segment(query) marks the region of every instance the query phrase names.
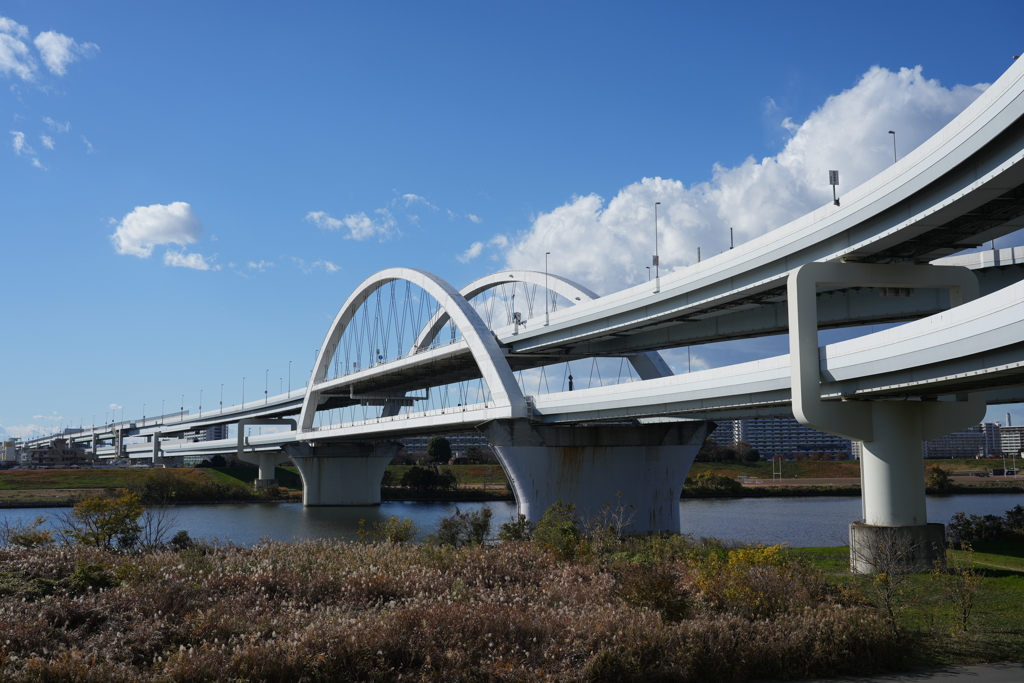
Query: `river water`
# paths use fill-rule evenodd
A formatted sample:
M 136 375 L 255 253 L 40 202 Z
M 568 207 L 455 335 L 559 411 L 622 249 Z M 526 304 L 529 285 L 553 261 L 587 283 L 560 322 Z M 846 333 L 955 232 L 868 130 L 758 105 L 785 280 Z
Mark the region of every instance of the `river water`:
M 388 502 L 376 507 L 306 508 L 294 503 L 275 504 L 261 503 L 178 506 L 166 509 L 174 519 L 172 530 L 186 529 L 192 537 L 251 545 L 263 537 L 284 541 L 300 539 L 322 539 L 357 540 L 359 520 L 363 518 L 368 526 L 391 516 L 406 517 L 414 521 L 421 537 L 434 532 L 440 519 L 454 512 L 455 504 Z M 786 543 L 795 547 L 838 546 L 848 542 L 848 524 L 861 516 L 860 497 L 846 497 L 710 499 L 688 499 L 680 502 L 681 530 L 687 534 L 753 543 Z M 947 523 L 955 512 L 1002 515 L 1013 506 L 1024 503 L 1024 494 L 980 494 L 972 495 L 928 496 L 929 521 Z M 67 508 L 0 509 L 0 519 L 11 523 L 26 522 L 43 515 L 51 521 Z M 495 529 L 515 515 L 514 503 L 490 502 L 486 503 L 459 503 L 462 511 L 491 507 Z

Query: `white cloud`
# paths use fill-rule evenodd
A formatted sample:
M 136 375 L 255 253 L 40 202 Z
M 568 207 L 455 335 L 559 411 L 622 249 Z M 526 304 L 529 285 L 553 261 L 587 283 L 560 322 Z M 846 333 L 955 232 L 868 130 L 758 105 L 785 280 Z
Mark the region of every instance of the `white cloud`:
M 307 265 L 304 259 L 292 257 L 293 262 L 296 264 L 303 273 L 308 274 L 312 273 L 315 269 L 322 269 L 327 272 L 331 273 L 339 271 L 340 267 L 332 262 L 327 260 L 319 260 Z
M 471 260 L 477 258 L 482 252 L 484 245 L 482 242 L 474 242 L 467 250 L 460 255 L 456 255 L 456 259 L 462 263 L 467 263 Z
M 260 272 L 265 272 L 269 268 L 274 267 L 274 263 L 262 260 L 258 262 L 249 261 L 247 265 L 249 269 L 256 270 Z
M 220 270 L 220 266 L 215 266 L 211 264 L 207 258 L 198 253 L 187 253 L 168 250 L 164 255 L 163 263 L 168 266 L 189 268 L 197 270 Z
M 466 214 L 466 217 L 473 222 L 479 225 L 482 221 L 479 217 L 474 214 Z
M 44 146 L 45 147 L 52 150 L 55 149 L 55 144 L 53 138 L 47 135 L 41 135 L 40 138 Z
M 34 150 L 28 144 L 24 133 L 20 131 L 9 131 L 13 137 L 12 144 L 14 150 L 17 155 L 30 155 L 35 154 Z
M 381 242 L 393 236 L 396 222 L 389 210 L 381 208 L 374 211 L 381 217 L 377 219 L 370 218 L 363 212 L 349 215 L 341 219 L 337 219 L 322 211 L 310 212 L 306 215 L 305 219 L 323 229 L 330 230 L 338 230 L 342 228 L 348 228 L 349 232 L 344 238 L 362 241 L 377 236 Z
M 192 210 L 189 204 L 184 202 L 175 202 L 168 205 L 139 206 L 124 217 L 111 238 L 118 253 L 132 255 L 142 258 L 149 258 L 155 245 L 174 244 L 184 246 L 197 242 L 202 232 L 202 223 Z M 167 265 L 184 265 L 176 262 Z
M 664 272 L 695 263 L 699 246 L 706 257 L 728 249 L 729 227 L 734 227 L 737 244 L 759 236 L 831 201 L 827 170 L 840 169 L 842 184 L 839 191 L 849 191 L 892 164 L 892 138 L 887 131 L 896 129 L 901 157 L 918 146 L 979 96 L 988 85 L 942 87 L 938 81 L 923 78 L 920 67 L 895 72 L 872 66 L 852 88 L 830 98 L 800 125 L 786 119 L 782 125 L 793 133 L 780 154 L 757 161 L 751 157 L 733 169 L 715 165 L 711 180 L 687 187 L 677 180 L 648 177 L 624 188 L 609 202 L 594 194 L 577 197 L 550 212 L 537 215 L 529 229 L 517 237 L 504 256 L 509 267 L 540 269 L 545 252 L 552 252 L 552 270 L 605 293 L 643 282 L 654 251 L 654 202 L 659 200 L 659 254 Z
M 67 65 L 77 60 L 81 57 L 90 58 L 100 51 L 98 45 L 91 43 L 78 43 L 73 39 L 63 34 L 52 31 L 47 31 L 39 34 L 34 41 L 44 63 L 50 72 L 58 76 L 62 76 L 66 74 Z
M 34 80 L 36 65 L 24 40 L 28 35 L 28 28 L 0 15 L 0 74 L 7 75 L 12 73 L 26 81 Z
M 421 203 L 434 210 L 438 210 L 438 207 L 431 203 L 430 201 L 423 197 L 412 193 L 402 194 L 401 199 L 405 200 L 405 206 L 407 207 L 415 203 Z
M 38 158 L 33 158 L 31 162 L 33 166 L 34 166 L 42 170 L 48 170 L 48 167 L 44 166 L 39 160 Z
M 111 403 L 108 407 L 112 410 L 122 410 L 123 408 L 124 407 L 115 403 Z
M 70 129 L 70 122 L 60 123 L 55 121 L 49 117 L 44 117 L 43 122 L 47 124 L 50 129 L 58 133 L 67 133 Z
M 336 272 L 340 269 L 337 265 L 330 261 L 326 260 L 318 260 L 312 264 L 312 268 L 321 267 L 328 272 Z
M 482 242 L 474 242 L 466 251 L 459 255 L 456 255 L 456 259 L 462 263 L 466 263 L 480 256 L 486 246 L 495 247 L 499 249 L 506 249 L 509 245 L 509 239 L 504 235 L 499 234 L 493 237 L 485 244 Z M 492 254 L 492 260 L 496 260 L 498 254 Z
M 92 143 L 83 135 L 81 138 L 87 149 L 87 154 L 93 154 L 94 150 Z

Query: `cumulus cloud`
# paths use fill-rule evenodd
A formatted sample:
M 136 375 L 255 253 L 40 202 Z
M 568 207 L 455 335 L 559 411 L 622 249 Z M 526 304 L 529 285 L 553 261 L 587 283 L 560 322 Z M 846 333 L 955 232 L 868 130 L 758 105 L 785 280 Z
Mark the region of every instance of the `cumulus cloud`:
M 376 237 L 383 241 L 389 239 L 393 235 L 396 222 L 391 212 L 383 208 L 375 211 L 379 218 L 371 218 L 364 212 L 348 215 L 341 219 L 337 219 L 322 211 L 309 212 L 304 219 L 322 229 L 334 231 L 346 228 L 350 231 L 343 237 L 360 241 Z
M 474 214 L 466 214 L 466 217 L 470 220 L 475 223 L 480 224 L 482 221 L 479 217 Z
M 6 75 L 13 74 L 26 81 L 30 81 L 34 79 L 36 64 L 32 57 L 29 49 L 24 41 L 28 36 L 28 28 L 0 15 L 0 74 Z
M 124 407 L 115 403 L 111 403 L 108 407 L 112 410 L 122 410 L 123 408 Z
M 41 135 L 40 138 L 44 146 L 45 147 L 52 150 L 55 149 L 55 144 L 53 138 L 47 135 Z
M 66 35 L 52 31 L 47 31 L 39 34 L 34 41 L 44 63 L 50 72 L 58 76 L 62 76 L 66 74 L 67 65 L 81 58 L 90 58 L 99 52 L 99 46 L 93 43 L 79 43 Z
M 698 246 L 706 257 L 728 249 L 729 227 L 735 228 L 736 244 L 757 237 L 831 201 L 827 170 L 840 169 L 841 191 L 850 190 L 892 164 L 892 138 L 887 131 L 896 129 L 901 157 L 922 143 L 978 97 L 988 85 L 943 87 L 938 81 L 924 78 L 921 67 L 894 71 L 872 66 L 852 88 L 830 98 L 800 125 L 786 118 L 782 126 L 791 135 L 780 154 L 759 160 L 749 158 L 733 169 L 715 165 L 710 180 L 688 187 L 676 179 L 645 178 L 620 190 L 609 202 L 595 194 L 575 197 L 561 207 L 535 217 L 529 229 L 517 236 L 504 254 L 509 268 L 541 268 L 545 251 L 557 256 L 558 272 L 605 294 L 647 280 L 646 268 L 654 251 L 654 203 L 659 200 L 659 251 L 662 273 L 696 263 Z
M 124 217 L 111 237 L 116 250 L 120 254 L 148 258 L 156 245 L 174 244 L 184 246 L 197 242 L 202 232 L 202 223 L 192 210 L 189 204 L 184 202 L 175 202 L 167 205 L 158 204 L 138 207 Z M 167 265 L 184 265 L 176 262 Z
M 328 272 L 336 272 L 341 268 L 329 260 L 318 260 L 312 264 L 312 267 L 315 268 L 319 267 L 323 269 Z
M 175 267 L 181 267 L 204 271 L 209 270 L 219 270 L 221 266 L 214 266 L 209 259 L 198 253 L 187 253 L 169 250 L 164 255 L 163 261 L 165 265 Z
M 482 252 L 485 245 L 481 242 L 474 242 L 467 250 L 460 255 L 456 255 L 456 259 L 462 263 L 467 263 L 471 260 L 477 258 Z
M 258 262 L 249 261 L 247 265 L 249 269 L 256 270 L 259 272 L 265 272 L 268 268 L 272 268 L 275 263 L 262 260 Z

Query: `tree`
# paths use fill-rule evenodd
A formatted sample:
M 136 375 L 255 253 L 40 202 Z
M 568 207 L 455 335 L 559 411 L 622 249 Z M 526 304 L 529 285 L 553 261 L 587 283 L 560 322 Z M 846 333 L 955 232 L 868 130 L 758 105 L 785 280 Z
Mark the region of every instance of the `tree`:
M 482 545 L 490 532 L 492 513 L 491 508 L 486 508 L 473 512 L 462 512 L 456 507 L 454 514 L 441 520 L 436 534 L 430 540 L 440 545 L 449 545 L 457 548 L 465 546 Z
M 427 450 L 427 458 L 435 462 L 448 462 L 451 457 L 451 448 L 450 443 L 444 436 L 434 436 L 428 441 Z
M 70 513 L 62 520 L 65 525 L 63 532 L 66 536 L 82 545 L 94 546 L 106 550 L 117 548 L 131 548 L 137 544 L 142 530 L 139 520 L 145 510 L 138 494 L 122 490 L 119 496 L 114 498 L 88 498 L 76 504 Z
M 938 491 L 946 491 L 953 488 L 953 484 L 948 471 L 936 465 L 928 466 L 928 472 L 926 480 L 926 484 L 927 488 Z

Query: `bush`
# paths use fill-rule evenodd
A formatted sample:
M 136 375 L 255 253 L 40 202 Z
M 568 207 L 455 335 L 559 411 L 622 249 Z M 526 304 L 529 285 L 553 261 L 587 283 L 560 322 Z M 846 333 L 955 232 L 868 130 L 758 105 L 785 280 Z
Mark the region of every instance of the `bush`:
M 577 556 L 582 548 L 583 541 L 580 529 L 581 519 L 575 514 L 575 504 L 565 504 L 559 499 L 547 510 L 534 529 L 532 535 L 532 541 L 540 549 L 551 552 L 561 559 L 571 560 Z
M 454 473 L 448 469 L 438 474 L 435 470 L 417 466 L 413 466 L 404 473 L 398 485 L 405 488 L 428 491 L 435 490 L 454 490 L 457 486 L 457 479 Z
M 516 518 L 506 523 L 502 524 L 499 530 L 498 537 L 502 542 L 527 541 L 531 540 L 535 525 L 531 522 L 527 520 L 526 516 L 522 514 L 518 514 Z
M 457 506 L 454 514 L 444 518 L 440 521 L 437 532 L 430 540 L 437 544 L 459 547 L 483 544 L 490 532 L 492 515 L 492 509 L 484 508 L 474 512 L 461 512 Z
M 726 475 L 718 475 L 711 472 L 703 472 L 693 477 L 687 477 L 684 488 L 687 493 L 722 495 L 733 495 L 742 493 L 744 487 L 739 482 Z
M 63 517 L 64 527 L 62 531 L 68 538 L 82 545 L 97 547 L 104 550 L 123 549 L 131 549 L 137 545 L 142 531 L 139 521 L 145 510 L 138 494 L 122 490 L 119 496 L 114 498 L 89 498 L 77 503 L 69 514 Z
M 26 548 L 44 547 L 54 543 L 54 534 L 53 530 L 41 528 L 48 518 L 40 516 L 31 522 L 11 524 L 6 518 L 0 525 L 0 546 L 8 545 Z
M 940 492 L 952 490 L 954 485 L 950 477 L 949 472 L 936 465 L 932 465 L 927 468 L 926 487 L 931 490 Z
M 397 544 L 402 544 L 410 542 L 414 539 L 418 529 L 413 521 L 405 517 L 400 520 L 394 515 L 385 520 L 372 523 L 371 530 L 365 530 L 365 519 L 359 519 L 359 528 L 357 532 L 361 540 L 365 542 L 387 542 Z
M 963 512 L 956 512 L 947 526 L 947 535 L 950 541 L 956 543 L 972 543 L 978 541 L 1024 539 L 1024 508 L 1018 505 L 1001 517 L 994 515 L 968 515 Z

